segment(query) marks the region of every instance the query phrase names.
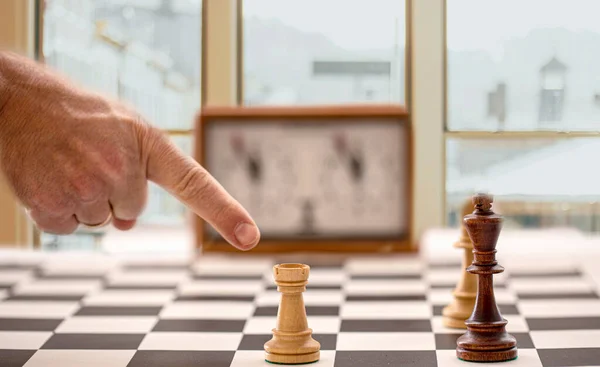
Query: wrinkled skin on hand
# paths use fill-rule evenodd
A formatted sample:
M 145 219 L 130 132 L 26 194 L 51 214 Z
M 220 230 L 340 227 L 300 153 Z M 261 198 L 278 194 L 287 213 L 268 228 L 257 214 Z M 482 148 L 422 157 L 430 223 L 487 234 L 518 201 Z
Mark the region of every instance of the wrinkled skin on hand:
M 13 54 L 0 53 L 0 167 L 13 190 L 39 228 L 44 231 L 59 234 L 70 234 L 81 224 L 93 225 L 104 222 L 112 211 L 114 227 L 124 230 L 131 229 L 146 205 L 148 179 L 159 184 L 212 225 L 233 245 L 242 250 L 250 249 L 258 243 L 260 235 L 257 227 L 247 212 L 203 167 L 180 151 L 163 132 L 147 123 L 133 110 L 120 103 L 78 88 L 48 68 Z

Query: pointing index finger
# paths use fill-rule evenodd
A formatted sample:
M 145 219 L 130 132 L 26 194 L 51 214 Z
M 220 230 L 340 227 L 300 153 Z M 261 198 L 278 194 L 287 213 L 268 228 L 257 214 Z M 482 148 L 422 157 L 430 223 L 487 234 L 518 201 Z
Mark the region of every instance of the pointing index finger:
M 195 213 L 212 225 L 229 243 L 241 250 L 248 250 L 256 246 L 260 239 L 260 232 L 252 218 L 242 205 L 233 198 L 209 172 L 192 158 L 183 153 L 161 132 L 152 132 L 150 140 L 147 164 L 148 179 L 158 184 L 175 196 Z

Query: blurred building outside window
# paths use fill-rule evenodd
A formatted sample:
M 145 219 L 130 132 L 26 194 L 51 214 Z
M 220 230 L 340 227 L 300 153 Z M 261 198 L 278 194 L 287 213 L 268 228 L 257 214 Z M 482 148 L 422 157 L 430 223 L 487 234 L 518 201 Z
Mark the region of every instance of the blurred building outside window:
M 277 0 L 244 0 L 243 5 L 243 65 L 244 105 L 282 104 L 291 105 L 339 104 L 352 103 L 405 103 L 406 0 L 374 0 L 368 1 L 320 0 L 285 1 Z
M 507 218 L 507 226 L 519 228 L 570 227 L 589 233 L 600 232 L 600 172 L 589 165 L 590 159 L 600 154 L 600 139 L 585 136 L 600 131 L 600 76 L 595 71 L 600 62 L 600 26 L 594 17 L 600 10 L 600 3 L 591 0 L 555 1 L 532 0 L 525 2 L 513 0 L 483 2 L 475 0 L 453 0 L 447 2 L 447 25 L 446 208 L 449 224 L 457 227 L 462 203 L 475 191 L 487 191 L 496 195 L 498 203 Z M 571 137 L 578 132 L 582 137 Z

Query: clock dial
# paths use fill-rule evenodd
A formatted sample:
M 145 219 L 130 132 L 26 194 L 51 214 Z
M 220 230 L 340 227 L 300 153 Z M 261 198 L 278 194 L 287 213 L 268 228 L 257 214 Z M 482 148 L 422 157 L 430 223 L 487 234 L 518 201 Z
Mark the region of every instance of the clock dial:
M 249 212 L 256 221 L 264 238 L 309 236 L 324 237 L 377 237 L 402 235 L 408 231 L 407 197 L 408 138 L 405 125 L 366 119 L 362 122 L 317 124 L 310 120 L 299 124 L 252 121 L 241 123 L 220 122 L 209 125 L 206 130 L 207 167 L 211 173 Z
M 398 235 L 406 230 L 405 183 L 401 173 L 406 166 L 406 148 L 401 142 L 405 141 L 401 126 L 388 124 L 372 125 L 346 125 L 343 130 L 331 132 L 329 148 L 325 154 L 329 162 L 321 166 L 320 175 L 321 189 L 318 194 L 322 200 L 331 204 L 321 207 L 317 214 L 317 220 L 323 230 L 335 233 L 353 234 L 357 236 L 366 235 Z
M 210 154 L 206 167 L 228 192 L 245 207 L 261 228 L 268 232 L 280 232 L 284 234 L 295 228 L 300 213 L 289 210 L 294 200 L 297 183 L 296 162 L 292 155 L 293 151 L 284 149 L 280 134 L 277 130 L 268 126 L 251 130 L 239 126 L 220 124 L 208 130 L 207 144 L 214 154 Z M 274 222 L 271 218 L 278 218 Z

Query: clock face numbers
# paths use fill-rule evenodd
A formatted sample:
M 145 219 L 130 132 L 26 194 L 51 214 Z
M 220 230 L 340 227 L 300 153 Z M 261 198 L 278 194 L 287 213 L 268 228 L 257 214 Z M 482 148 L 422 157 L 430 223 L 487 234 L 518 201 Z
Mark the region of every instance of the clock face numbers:
M 258 224 L 265 238 L 272 237 L 320 236 L 325 237 L 372 236 L 389 236 L 401 234 L 407 230 L 406 198 L 407 136 L 403 125 L 366 121 L 362 123 L 303 124 L 246 122 L 239 124 L 218 122 L 207 127 L 206 144 L 207 169 L 249 212 Z

